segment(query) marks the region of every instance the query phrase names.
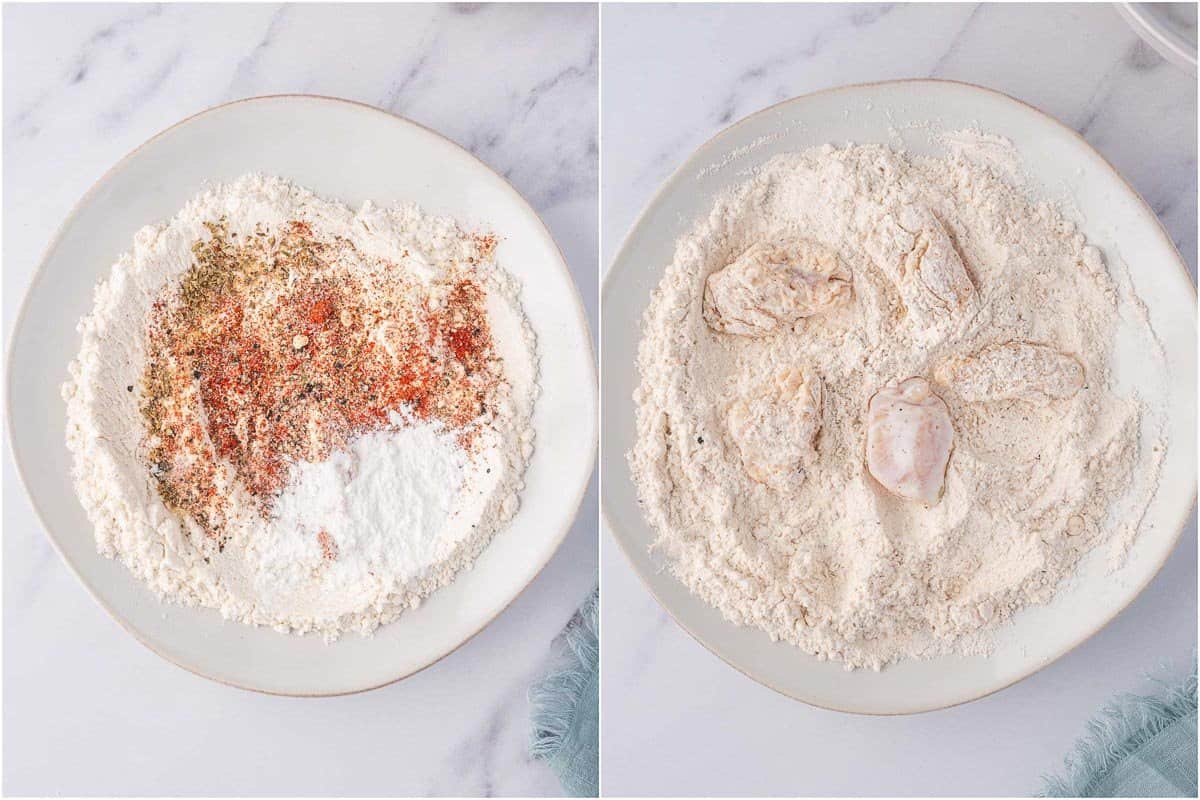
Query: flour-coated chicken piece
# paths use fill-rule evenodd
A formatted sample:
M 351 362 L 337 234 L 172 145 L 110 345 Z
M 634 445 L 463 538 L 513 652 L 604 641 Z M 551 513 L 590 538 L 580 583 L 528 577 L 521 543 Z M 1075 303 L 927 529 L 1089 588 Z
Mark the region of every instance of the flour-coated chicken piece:
M 978 296 L 970 275 L 949 233 L 929 208 L 922 205 L 905 205 L 894 214 L 888 214 L 881 219 L 868 240 L 869 252 L 894 284 L 909 313 L 921 324 L 930 328 L 954 321 L 978 307 Z
M 766 336 L 792 327 L 801 319 L 823 313 L 851 296 L 852 286 L 849 272 L 842 267 L 835 252 L 818 243 L 802 239 L 787 239 L 754 244 L 733 262 L 710 275 L 706 280 L 703 309 L 704 319 L 713 330 L 723 333 L 753 337 Z
M 920 377 L 912 377 L 898 384 L 880 389 L 868 402 L 866 459 L 869 472 L 883 487 L 893 494 L 931 506 L 939 502 L 943 494 L 947 467 L 952 449 L 954 432 L 948 408 L 942 399 L 933 393 L 928 382 Z
M 805 479 L 805 467 L 815 452 L 815 443 L 822 424 L 823 386 L 820 378 L 813 373 L 796 368 L 788 368 L 778 373 L 771 381 L 732 403 L 727 416 L 729 434 L 738 449 L 744 469 L 753 480 L 781 491 L 797 489 Z
M 1085 372 L 1081 363 L 1073 356 L 1048 345 L 1022 341 L 1011 341 L 987 346 L 966 358 L 951 358 L 941 364 L 935 374 L 937 382 L 952 389 L 967 402 L 990 402 L 1010 400 L 1021 400 L 1037 405 L 1046 405 L 1056 400 L 1071 398 L 1081 389 L 1085 381 Z

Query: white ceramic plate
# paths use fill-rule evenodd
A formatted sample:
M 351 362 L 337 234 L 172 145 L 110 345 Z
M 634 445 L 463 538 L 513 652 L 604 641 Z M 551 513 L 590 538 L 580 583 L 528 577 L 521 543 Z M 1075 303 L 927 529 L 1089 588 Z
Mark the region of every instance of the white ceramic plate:
M 423 127 L 368 106 L 330 98 L 281 95 L 242 101 L 208 110 L 159 134 L 118 164 L 92 188 L 67 219 L 31 284 L 10 345 L 8 381 L 8 426 L 18 467 L 37 513 L 63 556 L 98 601 L 141 641 L 172 662 L 215 680 L 267 692 L 298 695 L 338 694 L 373 688 L 412 674 L 452 651 L 492 620 L 533 580 L 560 544 L 576 514 L 594 464 L 596 441 L 596 388 L 594 362 L 582 304 L 558 248 L 537 215 L 508 183 L 464 149 Z M 412 612 L 367 639 L 351 633 L 334 644 L 223 621 L 217 612 L 162 604 L 119 563 L 97 555 L 91 528 L 70 484 L 70 457 L 64 443 L 65 409 L 58 390 L 80 342 L 74 325 L 91 308 L 93 288 L 143 225 L 171 218 L 208 181 L 229 180 L 251 171 L 274 174 L 355 206 L 370 198 L 380 204 L 410 199 L 432 214 L 451 215 L 467 226 L 487 227 L 503 236 L 495 257 L 523 283 L 522 303 L 537 336 L 543 391 L 532 416 L 537 437 L 518 516 L 493 541 L 473 567 Z
M 1195 423 L 1196 336 L 1195 293 L 1177 252 L 1150 209 L 1110 166 L 1073 131 L 1031 107 L 999 93 L 964 84 L 938 81 L 900 81 L 833 89 L 781 103 L 738 122 L 705 144 L 664 184 L 627 237 L 606 278 L 603 294 L 602 507 L 610 528 L 635 569 L 665 609 L 696 639 L 746 675 L 789 696 L 829 709 L 878 714 L 913 713 L 952 705 L 987 695 L 1033 673 L 1088 638 L 1127 605 L 1155 575 L 1171 551 L 1196 497 Z M 700 214 L 709 212 L 715 193 L 746 178 L 747 171 L 777 154 L 829 143 L 892 143 L 919 153 L 935 153 L 928 126 L 948 131 L 975 126 L 1012 139 L 1045 197 L 1075 204 L 1074 216 L 1112 264 L 1123 255 L 1167 355 L 1168 369 L 1154 368 L 1133 342 L 1118 340 L 1118 371 L 1122 380 L 1144 380 L 1149 399 L 1166 415 L 1170 443 L 1159 489 L 1125 568 L 1113 575 L 1106 574 L 1105 554 L 1097 551 L 1082 564 L 1078 578 L 1052 605 L 1025 611 L 1000 633 L 993 656 L 903 662 L 880 672 L 844 670 L 840 664 L 821 661 L 786 643 L 773 643 L 758 629 L 735 626 L 682 587 L 647 550 L 653 535 L 641 514 L 625 456 L 634 441 L 635 356 L 642 314 L 673 253 L 674 242 Z
M 1164 58 L 1196 75 L 1197 70 L 1197 9 L 1194 3 L 1163 2 L 1117 3 L 1118 9 L 1137 34 Z

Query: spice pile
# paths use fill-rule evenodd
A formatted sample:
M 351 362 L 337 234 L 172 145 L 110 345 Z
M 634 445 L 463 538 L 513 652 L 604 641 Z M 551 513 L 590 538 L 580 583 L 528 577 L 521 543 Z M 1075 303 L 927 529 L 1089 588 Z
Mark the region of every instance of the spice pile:
M 321 241 L 304 222 L 292 221 L 277 236 L 261 229 L 241 240 L 222 222 L 208 224 L 210 236 L 192 244 L 196 265 L 185 275 L 178 293 L 155 302 L 149 323 L 149 354 L 142 403 L 153 473 L 164 502 L 194 519 L 210 535 L 223 543 L 227 498 L 217 489 L 226 463 L 266 515 L 297 461 L 318 462 L 347 447 L 354 437 L 393 425 L 393 414 L 442 422 L 469 449 L 477 426 L 486 419 L 490 395 L 501 379 L 486 316 L 483 291 L 471 277 L 454 271 L 428 288 L 393 265 L 379 264 L 363 273 L 363 256 L 347 240 Z

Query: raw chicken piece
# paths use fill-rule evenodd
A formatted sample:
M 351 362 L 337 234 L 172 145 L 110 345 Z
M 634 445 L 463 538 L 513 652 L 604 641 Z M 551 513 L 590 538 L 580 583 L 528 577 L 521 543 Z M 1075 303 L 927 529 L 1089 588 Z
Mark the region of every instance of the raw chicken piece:
M 740 398 L 730 405 L 727 421 L 730 434 L 740 453 L 744 469 L 752 479 L 781 491 L 798 488 L 803 482 L 805 476 L 803 467 L 814 451 L 815 440 L 822 423 L 823 388 L 819 377 L 791 367 L 780 372 L 773 381 L 753 392 L 752 396 Z
M 969 274 L 950 236 L 931 210 L 921 205 L 902 206 L 897 214 L 885 216 L 869 239 L 869 247 L 873 256 L 896 285 L 905 304 L 918 321 L 929 327 L 975 307 L 977 295 Z
M 943 493 L 946 470 L 953 443 L 953 428 L 947 406 L 937 395 L 933 394 L 927 381 L 919 377 L 912 377 L 895 386 L 880 389 L 869 401 L 867 416 L 867 466 L 871 475 L 889 492 L 931 506 L 939 502 Z
M 711 328 L 719 332 L 747 336 L 764 336 L 792 326 L 800 319 L 822 313 L 852 294 L 849 272 L 841 267 L 836 253 L 817 243 L 801 238 L 754 244 L 736 260 L 707 278 L 704 295 L 704 318 Z
M 1045 405 L 1055 400 L 1070 398 L 1084 385 L 1085 373 L 1083 367 L 1075 357 L 1046 345 L 1019 341 L 1012 341 L 1001 344 L 991 345 L 966 358 L 952 358 L 943 363 L 936 372 L 938 382 L 953 389 L 967 402 L 988 402 L 1008 400 L 1020 400 L 1039 405 Z

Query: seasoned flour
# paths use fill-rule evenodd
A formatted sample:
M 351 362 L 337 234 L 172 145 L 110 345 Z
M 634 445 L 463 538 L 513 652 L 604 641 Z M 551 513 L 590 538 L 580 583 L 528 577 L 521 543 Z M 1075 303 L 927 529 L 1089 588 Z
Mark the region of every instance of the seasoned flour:
M 366 633 L 398 616 L 467 567 L 515 512 L 534 438 L 529 418 L 538 388 L 533 333 L 519 306 L 517 282 L 493 260 L 494 237 L 465 233 L 452 220 L 425 216 L 412 204 L 354 210 L 276 178 L 253 175 L 205 190 L 168 223 L 143 228 L 95 292 L 94 310 L 81 321 L 82 345 L 63 390 L 77 490 L 104 555 L 117 558 L 166 601 L 217 608 L 228 619 L 300 633 L 315 631 L 331 639 L 347 629 Z
M 947 137 L 944 158 L 917 157 L 882 146 L 826 147 L 775 157 L 724 194 L 681 240 L 645 315 L 638 362 L 637 439 L 629 460 L 643 506 L 672 574 L 724 616 L 847 666 L 879 668 L 901 658 L 987 651 L 987 633 L 1023 607 L 1048 601 L 1086 553 L 1102 542 L 1128 543 L 1156 484 L 1163 447 L 1136 395 L 1116 388 L 1111 361 L 1122 301 L 1100 253 L 1051 205 L 1035 201 L 1015 180 L 1013 148 L 998 138 L 963 132 Z M 866 467 L 867 405 L 878 392 L 911 378 L 924 379 L 934 396 L 926 407 L 948 410 L 954 437 L 943 479 L 936 457 L 930 473 L 932 505 L 888 492 Z M 770 241 L 792 252 L 793 286 L 772 284 Z

